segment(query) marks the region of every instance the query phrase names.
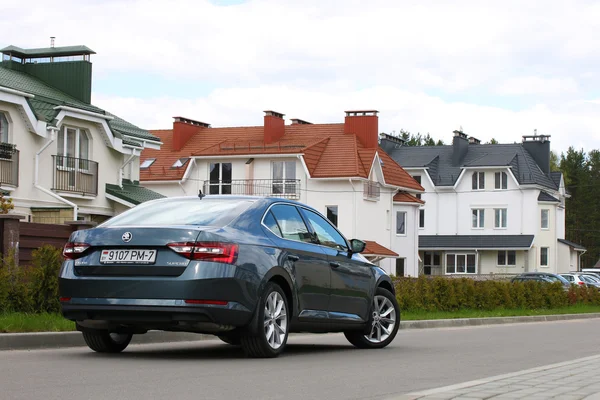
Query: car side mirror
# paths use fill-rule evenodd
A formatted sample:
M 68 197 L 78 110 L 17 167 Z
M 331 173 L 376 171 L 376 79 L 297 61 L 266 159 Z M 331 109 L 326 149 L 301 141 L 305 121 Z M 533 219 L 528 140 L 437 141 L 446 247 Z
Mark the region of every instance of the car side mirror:
M 351 241 L 350 239 L 351 251 L 353 253 L 361 253 L 365 250 L 366 244 L 365 242 L 358 239 L 352 239 Z

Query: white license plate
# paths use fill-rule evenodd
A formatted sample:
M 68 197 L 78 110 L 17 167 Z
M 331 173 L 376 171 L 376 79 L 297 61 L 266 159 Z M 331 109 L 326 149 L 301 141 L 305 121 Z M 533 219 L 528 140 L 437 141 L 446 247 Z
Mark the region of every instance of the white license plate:
M 103 250 L 100 259 L 100 263 L 105 264 L 150 264 L 155 262 L 157 250 L 137 249 L 112 249 L 110 250 Z

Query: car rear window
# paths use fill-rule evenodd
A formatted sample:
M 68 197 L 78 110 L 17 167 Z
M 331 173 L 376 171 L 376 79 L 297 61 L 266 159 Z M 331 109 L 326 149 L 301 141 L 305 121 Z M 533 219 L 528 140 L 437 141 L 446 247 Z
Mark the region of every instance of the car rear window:
M 241 199 L 243 200 L 213 199 L 206 198 L 202 199 L 195 198 L 191 199 L 167 199 L 156 202 L 143 203 L 121 214 L 110 219 L 101 225 L 105 227 L 126 226 L 152 226 L 175 225 L 194 225 L 220 227 L 225 226 L 247 209 L 252 204 L 253 200 Z

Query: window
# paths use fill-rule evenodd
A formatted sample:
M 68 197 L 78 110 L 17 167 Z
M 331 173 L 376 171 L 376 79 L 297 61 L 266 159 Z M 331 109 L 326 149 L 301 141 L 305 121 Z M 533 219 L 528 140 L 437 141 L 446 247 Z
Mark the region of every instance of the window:
M 498 266 L 515 266 L 516 264 L 516 251 L 498 251 L 498 257 L 497 262 Z
M 209 176 L 210 181 L 209 184 L 209 194 L 231 194 L 232 170 L 232 163 L 210 163 Z
M 186 165 L 189 160 L 189 158 L 181 158 L 176 161 L 175 162 L 172 166 L 172 168 L 180 168 Z
M 540 265 L 543 266 L 548 266 L 548 252 L 549 248 L 547 247 L 544 247 L 540 248 Z
M 406 212 L 398 211 L 396 214 L 396 234 L 399 235 L 405 235 L 406 233 Z
M 155 161 L 155 159 L 151 158 L 153 159 L 147 159 L 142 162 L 140 166 L 140 169 L 148 169 Z
M 474 172 L 472 176 L 472 189 L 475 190 L 481 190 L 485 189 L 485 172 Z
M 423 257 L 423 275 L 430 275 L 434 274 L 436 275 L 440 273 L 441 265 L 441 252 L 424 252 Z
M 446 255 L 446 274 L 476 274 L 476 258 L 475 254 L 454 254 L 450 253 Z
M 417 183 L 421 184 L 421 175 L 417 175 L 413 176 L 413 178 Z M 421 194 L 420 193 L 415 195 L 419 199 L 421 199 Z
M 495 225 L 494 225 L 496 229 L 502 229 L 507 228 L 507 209 L 503 208 L 505 209 L 495 209 Z
M 372 200 L 378 200 L 380 197 L 380 186 L 378 182 L 372 181 L 368 180 L 370 181 L 365 181 L 363 184 L 363 196 L 365 199 Z
M 329 221 L 335 226 L 337 227 L 338 225 L 338 206 L 326 206 L 326 216 Z
M 319 215 L 307 209 L 302 209 L 302 212 L 308 220 L 316 235 L 318 240 L 321 245 L 333 248 L 338 250 L 347 251 L 348 247 L 346 241 L 343 237 L 332 225 Z
M 495 189 L 507 189 L 507 185 L 508 177 L 506 172 L 496 172 L 495 175 Z
M 277 235 L 277 236 L 282 237 L 282 233 L 276 220 L 271 211 L 269 211 L 265 216 L 263 220 L 264 225 L 266 225 L 269 230 L 270 230 Z
M 67 168 L 77 168 L 85 170 L 88 170 L 89 148 L 89 138 L 85 130 L 78 128 L 67 127 L 65 126 L 58 132 L 57 145 L 58 146 L 57 153 L 57 165 Z
M 547 209 L 542 209 L 541 212 L 541 229 L 549 229 L 549 210 Z
M 276 161 L 272 163 L 273 182 L 272 186 L 273 194 L 296 194 L 297 190 L 296 175 L 296 161 Z
M 287 239 L 305 242 L 309 243 L 313 243 L 312 237 L 307 228 L 296 207 L 288 205 L 275 205 L 270 210 L 280 230 L 281 237 Z
M 9 143 L 8 131 L 9 127 L 8 124 L 8 120 L 5 114 L 4 113 L 0 113 L 0 142 L 5 143 Z
M 484 228 L 485 213 L 485 209 L 472 209 L 472 228 L 476 229 L 480 229 Z
M 395 275 L 399 277 L 402 276 L 404 276 L 405 272 L 405 259 L 403 258 L 400 258 L 396 259 L 396 268 Z
M 424 228 L 425 226 L 425 209 L 421 208 L 420 210 L 419 208 L 419 228 Z

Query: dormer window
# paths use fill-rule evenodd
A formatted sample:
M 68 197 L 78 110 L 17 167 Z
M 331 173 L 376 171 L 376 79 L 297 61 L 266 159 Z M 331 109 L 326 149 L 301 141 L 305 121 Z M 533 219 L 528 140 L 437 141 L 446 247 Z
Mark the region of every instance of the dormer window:
M 472 189 L 475 190 L 484 190 L 485 188 L 485 172 L 474 172 L 472 176 Z
M 81 169 L 87 169 L 87 162 L 90 157 L 89 135 L 84 129 L 64 126 L 58 133 L 57 143 L 58 147 L 57 151 L 58 157 L 57 161 L 65 167 L 71 167 L 76 164 L 77 160 Z
M 506 190 L 507 186 L 508 176 L 506 172 L 496 172 L 495 175 L 495 189 L 500 190 Z
M 181 158 L 176 161 L 175 162 L 172 166 L 172 168 L 181 168 L 186 165 L 189 160 L 189 158 Z
M 148 169 L 155 161 L 155 159 L 153 158 L 149 159 L 147 159 L 142 162 L 140 166 L 140 169 Z
M 5 114 L 4 113 L 0 113 L 0 142 L 4 143 L 8 143 L 9 142 L 8 133 L 9 126 L 8 125 L 8 120 Z

